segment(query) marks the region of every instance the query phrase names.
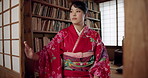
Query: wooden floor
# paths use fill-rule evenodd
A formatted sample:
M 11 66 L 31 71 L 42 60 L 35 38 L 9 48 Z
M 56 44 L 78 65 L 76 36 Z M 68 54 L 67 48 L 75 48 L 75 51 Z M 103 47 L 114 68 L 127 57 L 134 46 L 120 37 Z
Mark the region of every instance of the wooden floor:
M 123 78 L 123 74 L 118 73 L 116 70 L 119 66 L 114 65 L 111 61 L 110 63 L 111 71 L 111 78 Z

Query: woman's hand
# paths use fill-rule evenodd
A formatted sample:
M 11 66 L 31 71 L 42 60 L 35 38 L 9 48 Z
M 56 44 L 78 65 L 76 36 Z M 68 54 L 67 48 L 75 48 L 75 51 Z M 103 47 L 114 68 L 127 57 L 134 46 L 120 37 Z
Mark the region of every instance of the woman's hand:
M 26 41 L 24 41 L 25 49 L 25 53 L 27 57 L 27 58 L 35 60 L 38 60 L 39 56 L 38 55 L 34 53 L 33 49 L 30 47 L 29 46 Z
M 24 41 L 25 49 L 25 53 L 28 58 L 32 59 L 33 58 L 34 50 L 33 52 L 32 48 L 30 48 L 26 41 Z
M 99 78 L 101 77 L 94 76 L 94 78 Z

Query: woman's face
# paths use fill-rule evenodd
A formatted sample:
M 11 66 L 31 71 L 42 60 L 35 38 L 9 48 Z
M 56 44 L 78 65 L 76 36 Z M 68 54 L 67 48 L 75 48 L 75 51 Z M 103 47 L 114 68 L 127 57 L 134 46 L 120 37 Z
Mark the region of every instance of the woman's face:
M 84 24 L 84 20 L 85 16 L 84 12 L 80 9 L 78 8 L 74 8 L 76 7 L 72 6 L 70 12 L 70 19 L 73 24 L 78 25 Z

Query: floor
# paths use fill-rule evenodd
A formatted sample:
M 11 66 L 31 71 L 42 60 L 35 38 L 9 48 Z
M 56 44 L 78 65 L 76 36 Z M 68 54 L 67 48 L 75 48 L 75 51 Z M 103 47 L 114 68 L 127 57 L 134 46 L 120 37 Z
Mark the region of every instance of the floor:
M 116 70 L 119 66 L 114 65 L 113 62 L 110 62 L 111 70 L 111 78 L 123 78 L 123 74 L 118 73 Z

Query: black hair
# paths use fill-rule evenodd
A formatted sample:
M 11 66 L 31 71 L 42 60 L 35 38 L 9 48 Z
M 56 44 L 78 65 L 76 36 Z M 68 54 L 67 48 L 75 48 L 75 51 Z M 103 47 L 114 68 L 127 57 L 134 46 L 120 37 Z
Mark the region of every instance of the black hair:
M 86 3 L 85 3 L 81 1 L 76 1 L 72 2 L 72 3 L 70 7 L 70 11 L 71 9 L 71 8 L 73 5 L 76 9 L 77 8 L 81 9 L 84 13 L 85 15 L 87 13 L 88 9 Z

